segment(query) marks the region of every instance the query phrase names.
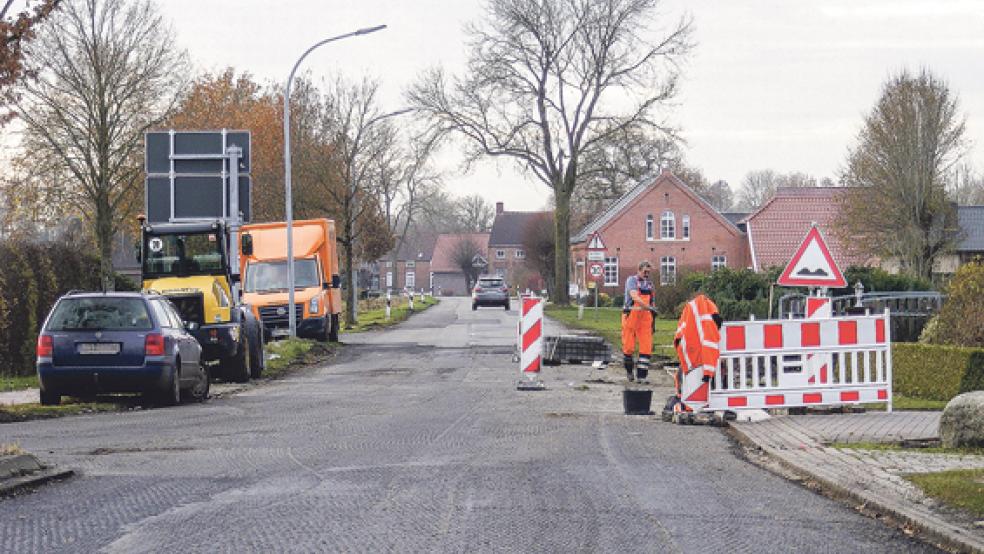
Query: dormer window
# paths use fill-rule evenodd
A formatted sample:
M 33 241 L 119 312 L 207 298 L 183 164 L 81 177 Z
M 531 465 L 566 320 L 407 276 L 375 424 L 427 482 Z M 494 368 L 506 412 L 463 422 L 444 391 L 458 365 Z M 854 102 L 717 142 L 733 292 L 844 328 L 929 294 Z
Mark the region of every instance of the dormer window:
M 661 227 L 660 238 L 663 240 L 670 240 L 675 239 L 676 234 L 675 231 L 675 218 L 672 211 L 663 211 L 661 218 Z

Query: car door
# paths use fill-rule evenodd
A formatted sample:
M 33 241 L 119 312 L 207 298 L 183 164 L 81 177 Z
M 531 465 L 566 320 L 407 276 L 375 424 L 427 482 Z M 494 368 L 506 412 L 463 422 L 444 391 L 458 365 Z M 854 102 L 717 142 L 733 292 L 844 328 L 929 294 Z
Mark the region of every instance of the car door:
M 170 315 L 176 331 L 176 338 L 179 342 L 179 350 L 181 355 L 182 367 L 181 373 L 184 378 L 188 379 L 197 377 L 200 358 L 201 348 L 197 340 L 187 329 L 176 307 L 170 301 L 165 301 L 164 304 Z
M 172 352 L 176 352 L 180 356 L 182 356 L 182 365 L 184 365 L 182 346 L 180 333 L 181 329 L 176 328 L 174 319 L 167 307 L 166 303 L 159 299 L 152 299 L 150 303 L 165 340 L 165 355 L 173 358 Z M 179 379 L 185 376 L 184 368 L 176 368 L 178 373 Z

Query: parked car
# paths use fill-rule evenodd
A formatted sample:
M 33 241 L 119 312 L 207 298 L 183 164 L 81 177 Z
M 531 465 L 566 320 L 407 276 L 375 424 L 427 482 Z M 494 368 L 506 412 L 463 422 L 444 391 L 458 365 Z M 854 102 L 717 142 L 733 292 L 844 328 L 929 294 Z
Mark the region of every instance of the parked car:
M 79 396 L 101 393 L 142 393 L 153 401 L 167 405 L 180 403 L 182 393 L 197 401 L 205 401 L 209 391 L 209 372 L 202 362 L 202 348 L 189 331 L 194 331 L 198 323 L 184 323 L 173 304 L 163 296 L 131 292 L 81 293 L 73 292 L 61 297 L 53 307 L 45 321 L 37 342 L 37 369 L 40 385 L 40 401 L 42 405 L 58 405 L 62 395 Z
M 472 309 L 476 311 L 479 306 L 501 306 L 508 310 L 510 306 L 509 288 L 503 277 L 480 277 L 472 292 Z

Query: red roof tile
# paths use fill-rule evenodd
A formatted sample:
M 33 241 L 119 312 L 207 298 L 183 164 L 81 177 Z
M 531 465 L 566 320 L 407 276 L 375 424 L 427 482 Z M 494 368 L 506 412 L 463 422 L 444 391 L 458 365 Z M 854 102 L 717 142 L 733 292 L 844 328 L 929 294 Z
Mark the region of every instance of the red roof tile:
M 812 187 L 808 188 L 780 188 L 768 202 L 744 220 L 747 224 L 747 233 L 753 261 L 753 267 L 757 270 L 764 270 L 774 266 L 785 267 L 808 232 L 812 223 L 816 223 L 829 247 L 835 261 L 842 271 L 852 265 L 865 265 L 871 262 L 868 257 L 851 251 L 846 245 L 842 244 L 834 232 L 835 222 L 839 214 L 839 204 L 850 189 L 842 187 Z

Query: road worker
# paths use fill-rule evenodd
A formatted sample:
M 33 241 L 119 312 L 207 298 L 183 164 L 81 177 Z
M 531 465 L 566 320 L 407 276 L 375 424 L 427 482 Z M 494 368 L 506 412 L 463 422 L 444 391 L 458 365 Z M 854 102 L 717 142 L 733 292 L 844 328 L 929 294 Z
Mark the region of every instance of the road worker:
M 670 398 L 665 409 L 675 411 L 691 411 L 707 405 L 709 396 L 710 382 L 716 372 L 719 356 L 720 328 L 723 322 L 716 305 L 706 295 L 698 294 L 683 307 L 674 339 L 674 343 L 680 363 L 680 370 L 674 375 L 676 396 Z
M 638 272 L 626 280 L 622 320 L 622 349 L 627 377 L 630 382 L 636 379 L 646 384 L 651 359 L 655 318 L 654 297 L 654 287 L 650 278 L 651 264 L 644 260 L 638 264 Z M 637 342 L 639 354 L 638 362 L 634 363 L 633 358 Z

